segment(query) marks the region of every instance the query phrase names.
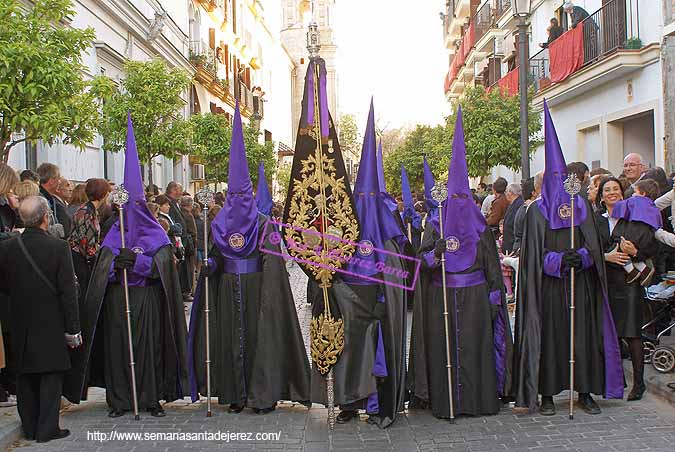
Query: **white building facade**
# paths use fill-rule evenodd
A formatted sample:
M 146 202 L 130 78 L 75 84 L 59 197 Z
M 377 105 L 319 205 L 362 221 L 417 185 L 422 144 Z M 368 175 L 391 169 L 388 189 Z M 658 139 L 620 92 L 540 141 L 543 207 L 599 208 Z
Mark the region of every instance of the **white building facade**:
M 551 83 L 550 52 L 539 45 L 547 41 L 549 21 L 555 17 L 566 30 L 571 24 L 571 18 L 562 9 L 563 0 L 533 0 L 528 39 L 529 59 L 528 78 L 535 91 L 533 106 L 541 113 L 545 98 L 551 110 L 566 161 L 584 161 L 590 168 L 603 167 L 617 174 L 621 174 L 623 156 L 636 151 L 652 166 L 666 166 L 664 106 L 664 78 L 661 61 L 661 49 L 664 36 L 663 4 L 659 0 L 574 0 L 573 4 L 587 11 L 593 24 L 584 28 L 584 59 L 582 65 L 567 78 L 557 83 Z M 511 0 L 450 0 L 445 23 L 446 46 L 449 51 L 451 64 L 446 83 L 446 97 L 450 100 L 460 98 L 465 87 L 481 83 L 487 87 L 496 86 L 511 74 L 518 81 L 518 65 L 516 20 L 513 16 Z M 542 146 L 534 155 L 531 164 L 531 173 L 544 169 L 544 155 Z M 498 167 L 493 172 L 494 177 L 503 176 L 512 181 L 520 181 L 520 174 Z M 455 54 L 463 54 L 464 66 L 452 66 Z
M 210 112 L 232 115 L 236 100 L 240 101 L 244 118 L 258 121 L 262 140 L 290 140 L 292 136 L 291 106 L 293 62 L 279 40 L 279 23 L 273 29 L 266 23 L 263 2 L 259 0 L 116 0 L 109 1 L 76 0 L 75 5 L 76 14 L 70 26 L 80 28 L 93 27 L 96 34 L 94 44 L 83 56 L 87 77 L 102 74 L 119 81 L 123 76 L 123 65 L 126 60 L 163 59 L 169 66 L 182 68 L 194 81 L 194 85 L 183 93 L 185 104 L 182 114 L 185 118 L 192 114 Z M 116 154 L 102 151 L 102 137 L 98 137 L 82 151 L 59 142 L 52 146 L 42 143 L 15 147 L 10 155 L 9 163 L 14 169 L 35 168 L 45 161 L 60 166 L 62 176 L 74 181 L 83 181 L 91 177 L 103 177 L 119 183 L 123 180 L 123 153 Z M 169 181 L 176 180 L 193 191 L 201 183 L 201 175 L 191 158 L 186 156 L 174 161 L 160 156 L 153 161 L 154 183 L 162 189 Z M 268 0 L 272 5 L 277 0 Z

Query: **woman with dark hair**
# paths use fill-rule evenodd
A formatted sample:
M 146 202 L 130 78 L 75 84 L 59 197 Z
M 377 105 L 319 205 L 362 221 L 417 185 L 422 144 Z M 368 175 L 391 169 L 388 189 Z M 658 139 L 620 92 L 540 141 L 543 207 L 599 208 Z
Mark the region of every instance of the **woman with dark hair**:
M 604 245 L 608 287 L 608 296 L 618 336 L 628 342 L 633 369 L 633 384 L 627 400 L 632 401 L 641 399 L 646 389 L 643 378 L 644 369 L 641 330 L 643 323 L 643 288 L 639 280 L 628 282 L 624 267 L 630 260 L 642 261 L 656 254 L 658 248 L 653 229 L 645 223 L 612 217 L 615 206 L 623 200 L 623 189 L 619 180 L 614 177 L 607 177 L 599 184 L 597 197 L 602 210 L 597 213 L 598 225 L 601 240 Z M 625 241 L 626 236 L 632 237 L 632 241 Z
M 74 268 L 80 287 L 80 299 L 83 300 L 87 289 L 95 257 L 98 251 L 101 239 L 101 229 L 98 210 L 107 201 L 110 185 L 107 180 L 92 178 L 87 180 L 84 190 L 87 200 L 75 213 L 73 217 L 73 226 L 68 239 L 72 254 Z

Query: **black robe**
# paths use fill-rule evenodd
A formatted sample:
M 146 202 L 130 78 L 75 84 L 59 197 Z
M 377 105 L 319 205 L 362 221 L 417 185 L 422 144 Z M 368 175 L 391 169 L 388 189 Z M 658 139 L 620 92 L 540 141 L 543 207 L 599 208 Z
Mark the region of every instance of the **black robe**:
M 158 408 L 160 399 L 169 402 L 182 398 L 187 385 L 186 350 L 186 329 L 184 309 L 171 245 L 167 245 L 158 250 L 153 258 L 152 274 L 144 287 L 129 287 L 129 296 L 139 410 Z M 89 386 L 106 387 L 107 400 L 112 409 L 127 410 L 133 409 L 128 351 L 127 331 L 123 285 L 118 281 L 109 282 L 109 273 L 114 257 L 110 249 L 102 247 L 96 259 L 81 314 L 82 320 L 83 346 L 82 351 L 73 362 L 72 371 L 77 377 L 78 386 L 68 389 L 81 393 L 84 400 Z
M 404 409 L 404 404 L 407 399 L 406 377 L 407 317 L 406 308 L 408 291 L 390 284 L 376 283 L 366 285 L 346 284 L 337 273 L 329 290 L 332 310 L 337 310 L 344 322 L 345 342 L 343 351 L 333 368 L 334 380 L 334 403 L 345 409 L 367 409 L 367 398 L 377 392 L 378 412 L 368 412 L 382 429 L 394 423 L 397 414 Z M 312 402 L 326 405 L 326 378 L 313 366 L 312 373 Z M 399 244 L 392 240 L 385 242 L 384 249 L 396 254 L 387 256 L 386 266 L 405 272 L 408 268 L 406 261 L 398 256 L 401 252 Z M 378 320 L 381 326 L 387 377 L 374 377 L 373 372 L 378 340 Z M 313 316 L 316 317 L 324 311 L 323 291 L 312 281 L 314 287 Z M 385 315 L 379 320 L 376 308 L 379 291 L 384 296 Z M 408 284 L 397 276 L 378 274 L 386 283 Z
M 495 241 L 490 228 L 481 234 L 474 264 L 456 275 L 483 272 L 485 282 L 467 287 L 456 288 L 448 287 L 447 292 L 451 354 L 454 415 L 485 415 L 498 413 L 501 406 L 500 397 L 506 395 L 510 386 L 511 372 L 512 341 L 501 271 Z M 435 417 L 448 418 L 450 413 L 446 361 L 446 346 L 443 289 L 432 283 L 433 279 L 441 280 L 440 267 L 431 269 L 423 256 L 432 251 L 439 236 L 437 229 L 428 223 L 418 257 L 422 258 L 424 271 L 420 279 L 422 284 L 414 308 L 409 370 L 412 407 L 430 406 Z M 491 304 L 491 293 L 497 304 Z
M 609 302 L 616 327 L 618 336 L 622 338 L 641 338 L 641 330 L 644 323 L 643 311 L 645 307 L 644 298 L 644 290 L 639 280 L 629 285 L 626 281 L 627 274 L 621 265 L 606 263 Z M 602 215 L 598 215 L 597 219 L 601 239 L 605 253 L 610 251 L 620 242 L 621 236 L 632 242 L 638 250 L 638 256 L 631 258 L 634 263 L 647 260 L 655 257 L 659 249 L 659 242 L 655 239 L 654 230 L 648 225 L 641 222 L 635 222 L 619 219 L 611 235 L 609 231 L 609 220 Z
M 210 311 L 211 395 L 218 398 L 219 404 L 239 404 L 258 409 L 270 408 L 279 400 L 287 400 L 309 405 L 310 393 L 309 363 L 306 352 L 284 261 L 279 255 L 259 251 L 258 247 L 247 259 L 256 259 L 260 265 L 256 272 L 244 273 L 225 273 L 221 267 L 208 277 Z M 205 275 L 201 274 L 190 321 L 189 344 L 190 390 L 194 401 L 206 393 L 204 294 Z M 266 242 L 264 246 L 271 252 L 280 253 L 280 247 Z M 260 233 L 264 230 L 265 216 L 259 215 Z M 221 254 L 215 245 L 210 252 L 211 257 Z
M 537 405 L 537 394 L 551 396 L 569 388 L 569 276 L 563 274 L 562 279 L 544 274 L 544 258 L 547 252 L 561 252 L 570 248 L 570 230 L 566 228 L 557 230 L 550 229 L 536 202 L 529 205 L 527 210 L 520 256 L 515 335 L 514 387 L 513 391 L 516 396 L 516 406 L 534 410 Z M 585 247 L 593 261 L 590 268 L 576 272 L 575 307 L 575 390 L 579 392 L 601 394 L 608 398 L 621 398 L 623 394 L 623 383 L 618 341 L 606 295 L 607 290 L 603 249 L 591 207 L 587 204 L 587 219 L 575 229 L 576 248 Z

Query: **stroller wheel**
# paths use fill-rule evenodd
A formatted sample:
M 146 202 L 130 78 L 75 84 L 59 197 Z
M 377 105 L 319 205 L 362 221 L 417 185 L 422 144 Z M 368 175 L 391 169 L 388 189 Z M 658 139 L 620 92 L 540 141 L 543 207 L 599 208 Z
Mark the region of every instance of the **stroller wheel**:
M 652 357 L 653 353 L 657 346 L 654 342 L 650 341 L 644 341 L 643 344 L 643 360 L 645 364 L 648 364 L 652 362 Z
M 652 355 L 652 364 L 654 368 L 658 371 L 662 373 L 667 373 L 671 371 L 675 368 L 675 350 L 667 346 L 658 346 L 654 351 Z

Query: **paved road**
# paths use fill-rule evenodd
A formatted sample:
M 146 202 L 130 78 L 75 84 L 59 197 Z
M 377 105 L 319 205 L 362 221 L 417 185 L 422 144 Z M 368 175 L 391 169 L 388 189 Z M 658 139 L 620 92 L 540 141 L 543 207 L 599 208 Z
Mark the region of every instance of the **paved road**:
M 637 402 L 599 401 L 604 413 L 592 417 L 580 411 L 572 422 L 563 413 L 553 417 L 514 415 L 508 407 L 496 416 L 458 419 L 455 425 L 436 419 L 427 412 L 410 411 L 387 430 L 381 430 L 364 422 L 353 422 L 345 426 L 338 425 L 332 436 L 328 435 L 325 409 L 318 407 L 308 409 L 284 403 L 273 413 L 262 416 L 247 410 L 238 415 L 227 413 L 226 407 L 216 406 L 212 418 L 205 418 L 205 403 L 190 404 L 186 401 L 166 405 L 167 416 L 159 420 L 146 414 L 139 422 L 128 416 L 116 419 L 108 419 L 104 396 L 99 390 L 95 401 L 67 409 L 62 418 L 62 426 L 72 430 L 71 438 L 42 445 L 24 441 L 17 444 L 21 452 L 44 451 L 78 451 L 159 452 L 217 450 L 228 451 L 291 450 L 313 452 L 334 450 L 403 451 L 611 451 L 675 451 L 675 408 L 650 399 Z M 305 302 L 306 278 L 294 265 L 289 271 L 300 318 L 305 333 L 310 314 Z M 218 433 L 251 433 L 251 440 L 219 441 L 211 439 Z M 134 434 L 148 439 L 138 440 L 132 437 L 109 439 L 113 431 L 115 435 Z M 185 435 L 174 440 L 162 440 L 157 434 Z M 255 441 L 255 434 L 266 434 L 268 438 Z M 205 432 L 212 435 L 210 440 L 196 435 Z M 193 441 L 187 434 L 195 435 Z

